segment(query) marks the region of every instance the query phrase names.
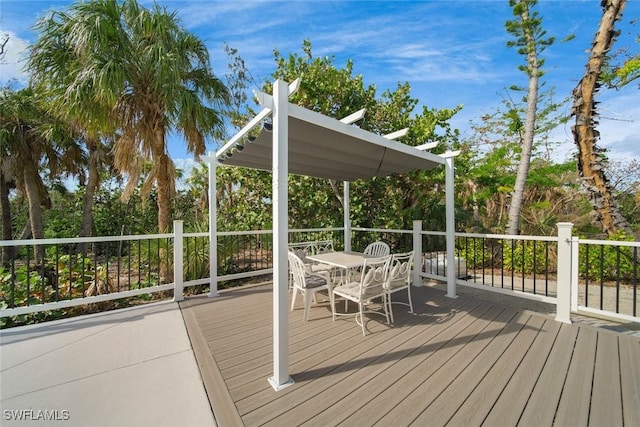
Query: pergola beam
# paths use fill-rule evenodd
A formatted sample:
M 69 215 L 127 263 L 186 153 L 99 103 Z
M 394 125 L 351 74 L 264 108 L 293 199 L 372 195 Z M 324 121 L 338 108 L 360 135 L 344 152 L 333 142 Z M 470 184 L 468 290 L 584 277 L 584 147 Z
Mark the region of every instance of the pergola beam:
M 405 128 L 394 132 L 384 135 L 384 137 L 391 140 L 395 140 L 402 137 L 406 136 L 408 134 L 409 128 Z
M 351 124 L 364 118 L 364 116 L 366 112 L 366 108 L 363 108 L 349 115 L 341 119 L 340 118 L 340 122 L 347 124 Z

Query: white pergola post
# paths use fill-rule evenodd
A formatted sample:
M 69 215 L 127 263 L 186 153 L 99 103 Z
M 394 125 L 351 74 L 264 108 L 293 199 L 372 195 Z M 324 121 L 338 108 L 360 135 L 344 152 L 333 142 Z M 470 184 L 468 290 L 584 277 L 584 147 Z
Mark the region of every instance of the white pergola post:
M 217 297 L 218 293 L 217 284 L 218 284 L 217 275 L 217 195 L 217 183 L 216 174 L 218 162 L 215 153 L 209 152 L 208 156 L 201 158 L 209 165 L 208 174 L 209 196 L 209 226 L 210 238 L 209 259 L 210 281 L 210 290 L 208 294 L 209 297 Z
M 349 181 L 343 181 L 343 192 L 344 214 L 344 249 L 347 253 L 351 251 L 351 231 L 350 208 L 350 185 Z
M 421 220 L 413 220 L 413 248 L 414 252 L 413 265 L 413 269 L 412 286 L 422 286 L 422 277 L 423 265 L 422 256 L 423 252 L 422 245 L 422 230 L 423 224 Z
M 272 185 L 273 225 L 273 376 L 267 379 L 276 392 L 294 383 L 288 372 L 289 365 L 288 342 L 288 226 L 288 104 L 289 88 L 286 83 L 278 79 L 273 86 L 273 122 Z
M 446 296 L 452 298 L 457 298 L 456 291 L 456 282 L 457 278 L 455 260 L 455 210 L 454 205 L 455 201 L 454 196 L 454 157 L 460 153 L 459 152 L 446 153 L 442 156 L 446 159 L 445 165 L 446 213 L 446 238 L 447 260 L 446 264 L 447 288 L 447 292 Z

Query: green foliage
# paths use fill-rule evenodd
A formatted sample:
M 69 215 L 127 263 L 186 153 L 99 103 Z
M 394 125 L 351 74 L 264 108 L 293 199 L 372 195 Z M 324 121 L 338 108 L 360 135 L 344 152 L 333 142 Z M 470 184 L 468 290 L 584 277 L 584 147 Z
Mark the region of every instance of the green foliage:
M 548 268 L 552 269 L 556 266 L 557 252 L 554 246 L 546 245 L 545 242 L 540 242 L 525 240 L 502 240 L 502 257 L 505 270 L 510 270 L 522 274 L 544 273 Z
M 512 11 L 514 16 L 518 16 L 518 19 L 505 22 L 506 30 L 514 36 L 516 40 L 511 40 L 507 42 L 507 47 L 518 47 L 518 53 L 527 58 L 536 57 L 535 65 L 526 60 L 526 65 L 519 66 L 519 69 L 529 75 L 535 73 L 539 76 L 543 74 L 541 70 L 545 60 L 539 57 L 546 47 L 551 45 L 555 42 L 555 37 L 546 37 L 546 31 L 542 29 L 542 19 L 536 10 L 532 12 L 532 8 L 537 4 L 537 0 L 509 0 L 509 4 L 513 9 Z
M 637 281 L 638 275 L 638 264 L 640 261 L 640 249 L 627 246 L 603 245 L 593 246 L 595 245 L 581 245 L 579 255 L 579 273 L 582 277 L 587 278 L 592 281 L 611 281 L 620 279 L 621 281 L 631 283 L 634 277 Z M 614 235 L 607 237 L 608 241 L 634 241 L 633 237 L 619 231 Z
M 456 242 L 456 256 L 464 258 L 469 269 L 481 269 L 492 268 L 516 273 L 524 275 L 540 274 L 556 267 L 557 252 L 555 244 L 531 240 L 499 239 L 472 237 L 460 239 Z
M 42 278 L 39 272 L 33 270 L 29 270 L 26 266 L 17 266 L 13 272 L 9 269 L 0 266 L 0 299 L 10 307 L 38 304 L 48 300 L 48 295 L 43 295 L 42 289 L 47 287 L 48 281 Z

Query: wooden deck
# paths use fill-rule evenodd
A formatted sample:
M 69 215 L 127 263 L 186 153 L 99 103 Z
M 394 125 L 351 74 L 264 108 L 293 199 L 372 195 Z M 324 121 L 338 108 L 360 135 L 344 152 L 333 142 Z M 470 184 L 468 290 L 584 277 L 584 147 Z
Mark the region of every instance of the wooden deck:
M 313 306 L 309 322 L 302 322 L 302 305 L 290 314 L 290 372 L 295 384 L 277 393 L 266 381 L 272 374 L 272 294 L 268 286 L 225 291 L 219 298 L 194 297 L 181 303 L 186 324 L 218 424 L 223 427 L 240 425 L 371 426 L 441 426 L 640 426 L 640 339 L 593 327 L 562 324 L 542 315 L 463 297 L 449 299 L 439 290 L 427 287 L 414 288 L 415 315 L 409 314 L 403 306 L 394 306 L 395 324 L 389 327 L 380 316 L 368 317 L 369 333 L 365 338 L 353 318 L 340 318 L 333 323 L 328 304 Z

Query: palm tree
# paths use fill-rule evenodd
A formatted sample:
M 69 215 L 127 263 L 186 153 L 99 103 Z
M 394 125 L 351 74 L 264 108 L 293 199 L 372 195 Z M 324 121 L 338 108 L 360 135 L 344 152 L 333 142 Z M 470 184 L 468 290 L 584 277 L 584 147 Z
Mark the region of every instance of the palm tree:
M 28 203 L 31 234 L 35 239 L 44 237 L 44 226 L 42 218 L 42 207 L 49 207 L 50 203 L 48 191 L 40 174 L 40 168 L 46 169 L 52 177 L 58 177 L 62 170 L 73 172 L 81 153 L 68 126 L 52 117 L 41 104 L 44 97 L 35 93 L 31 86 L 17 91 L 5 89 L 0 92 L 0 163 L 5 177 L 14 176 L 18 188 L 25 193 Z M 36 251 L 36 261 L 41 262 L 43 258 L 43 247 Z
M 157 192 L 158 226 L 160 233 L 169 230 L 171 223 L 171 200 L 175 192 L 175 167 L 167 152 L 167 132 L 176 131 L 185 137 L 188 151 L 198 156 L 206 152 L 205 136 L 220 137 L 224 131 L 224 122 L 219 110 L 228 100 L 228 90 L 213 73 L 209 63 L 209 55 L 204 43 L 181 27 L 177 16 L 156 4 L 149 10 L 139 6 L 135 0 L 95 0 L 73 4 L 66 12 L 55 12 L 35 25 L 41 36 L 31 49 L 29 68 L 37 79 L 48 84 L 60 108 L 90 130 L 102 136 L 115 135 L 114 162 L 117 169 L 129 178 L 123 197 L 129 197 L 137 186 L 145 161 L 151 161 L 153 167 L 142 187 L 143 194 L 150 192 L 155 184 Z

